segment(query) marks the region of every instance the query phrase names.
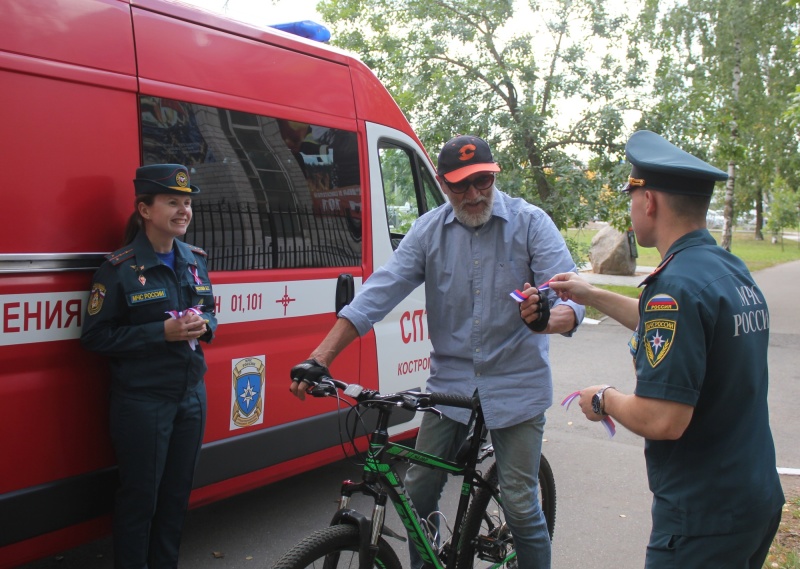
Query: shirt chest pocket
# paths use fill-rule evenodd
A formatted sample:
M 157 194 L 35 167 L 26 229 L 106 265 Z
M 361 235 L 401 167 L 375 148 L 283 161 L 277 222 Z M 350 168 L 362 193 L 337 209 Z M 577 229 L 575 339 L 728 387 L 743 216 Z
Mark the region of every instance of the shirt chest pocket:
M 498 299 L 508 299 L 510 293 L 517 289 L 522 290 L 525 282 L 531 282 L 530 270 L 528 266 L 512 261 L 504 261 L 496 263 L 495 272 L 495 294 Z
M 167 312 L 170 308 L 170 292 L 165 288 L 151 288 L 153 289 L 141 290 L 126 293 L 126 301 L 129 309 L 131 324 L 141 324 L 151 322 L 162 321 L 167 318 Z
M 192 299 L 191 306 L 211 306 L 214 302 L 211 284 L 207 283 L 194 284 L 189 285 L 190 290 L 190 298 Z

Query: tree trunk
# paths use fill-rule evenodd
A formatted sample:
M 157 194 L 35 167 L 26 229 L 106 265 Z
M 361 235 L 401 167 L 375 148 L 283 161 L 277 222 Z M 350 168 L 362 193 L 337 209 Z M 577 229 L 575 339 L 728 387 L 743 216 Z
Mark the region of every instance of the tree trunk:
M 733 218 L 734 213 L 733 208 L 735 184 L 735 178 L 736 162 L 732 157 L 728 164 L 728 172 L 729 178 L 726 184 L 723 215 L 724 217 L 721 246 L 727 251 L 731 250 Z M 738 148 L 738 126 L 737 122 L 739 95 L 739 89 L 741 77 L 741 41 L 738 37 L 734 43 L 734 60 L 732 91 L 732 97 L 733 119 L 731 122 L 731 147 Z
M 756 211 L 755 228 L 754 236 L 755 240 L 762 241 L 764 240 L 763 231 L 763 192 L 759 186 L 757 191 L 755 207 Z
M 722 240 L 720 244 L 726 251 L 731 251 L 732 235 L 733 209 L 733 205 L 735 182 L 736 163 L 731 159 L 728 164 L 728 179 L 726 185 L 724 201 L 723 216 Z

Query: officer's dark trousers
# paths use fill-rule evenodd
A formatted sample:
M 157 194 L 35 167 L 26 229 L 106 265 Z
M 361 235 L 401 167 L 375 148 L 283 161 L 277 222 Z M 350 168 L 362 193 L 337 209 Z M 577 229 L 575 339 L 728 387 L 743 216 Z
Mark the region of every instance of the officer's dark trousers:
M 119 466 L 120 484 L 116 497 L 113 527 L 115 569 L 175 569 L 177 565 L 181 534 L 192 485 L 193 476 L 202 441 L 205 424 L 206 408 L 205 386 L 201 384 L 196 391 L 190 393 L 181 401 L 169 401 L 139 400 L 116 393 L 112 394 L 110 409 L 110 430 Z
M 761 569 L 769 551 L 770 546 L 778 529 L 782 514 L 780 508 L 768 523 L 744 532 L 732 534 L 693 537 L 669 535 L 653 531 L 647 549 L 645 569 Z

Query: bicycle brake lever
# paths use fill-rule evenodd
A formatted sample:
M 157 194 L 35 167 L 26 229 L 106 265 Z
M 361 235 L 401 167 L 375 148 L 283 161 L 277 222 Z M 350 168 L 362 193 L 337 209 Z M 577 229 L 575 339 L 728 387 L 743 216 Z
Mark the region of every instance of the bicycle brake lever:
M 321 383 L 307 389 L 307 393 L 315 397 L 326 397 L 331 396 L 336 394 L 336 388 L 332 385 L 328 383 Z
M 438 409 L 435 407 L 429 407 L 425 409 L 425 410 L 433 413 L 437 415 L 440 420 L 443 416 L 443 413 Z

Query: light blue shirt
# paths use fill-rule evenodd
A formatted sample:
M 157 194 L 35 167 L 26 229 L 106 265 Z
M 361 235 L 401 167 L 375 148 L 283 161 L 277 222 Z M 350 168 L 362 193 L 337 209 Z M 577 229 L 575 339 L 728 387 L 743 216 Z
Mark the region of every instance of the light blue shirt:
M 518 304 L 508 294 L 528 283 L 544 283 L 558 273 L 577 270 L 562 236 L 548 215 L 539 208 L 495 189 L 492 218 L 480 228 L 469 228 L 457 220 L 449 202 L 427 213 L 416 221 L 388 262 L 369 277 L 351 303 L 340 311 L 339 316 L 348 319 L 362 336 L 420 284 L 425 283 L 428 330 L 432 344 L 431 373 L 427 386 L 428 390 L 469 396 L 478 390 L 489 429 L 509 427 L 536 416 L 551 406 L 553 397 L 548 335 L 532 333 L 520 317 Z M 450 418 L 466 424 L 470 415 L 467 410 L 445 407 L 441 410 Z M 583 306 L 569 302 L 580 324 L 586 312 Z M 564 303 L 552 295 L 550 301 L 553 306 Z

